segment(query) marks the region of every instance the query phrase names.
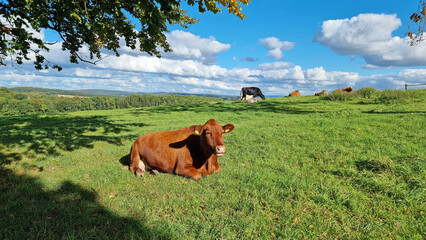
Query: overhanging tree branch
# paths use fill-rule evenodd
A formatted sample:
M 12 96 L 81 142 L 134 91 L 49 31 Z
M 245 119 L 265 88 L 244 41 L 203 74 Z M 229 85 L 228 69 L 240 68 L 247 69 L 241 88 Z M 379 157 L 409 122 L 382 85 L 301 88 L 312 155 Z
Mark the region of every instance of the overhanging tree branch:
M 182 0 L 108 0 L 98 1 L 76 0 L 71 1 L 55 0 L 10 0 L 6 3 L 0 1 L 0 35 L 2 40 L 0 44 L 0 65 L 6 65 L 5 57 L 10 55 L 15 56 L 12 62 L 22 64 L 24 59 L 29 60 L 29 49 L 33 50 L 36 58 L 34 62 L 36 69 L 49 67 L 43 54 L 44 50 L 48 51 L 51 44 L 44 42 L 34 34 L 44 29 L 50 29 L 58 33 L 62 40 L 62 50 L 70 52 L 70 62 L 74 63 L 83 62 L 94 64 L 103 58 L 100 53 L 102 49 L 112 50 L 119 57 L 118 50 L 120 46 L 119 40 L 124 39 L 127 47 L 134 49 L 139 46 L 139 50 L 161 58 L 159 47 L 167 52 L 171 50 L 165 35 L 169 25 L 178 25 L 186 27 L 197 22 L 195 18 L 188 15 L 181 7 Z M 197 6 L 200 12 L 209 11 L 215 13 L 220 12 L 222 7 L 227 8 L 229 12 L 242 19 L 246 16 L 242 12 L 241 4 L 247 5 L 251 0 L 184 0 L 191 6 Z M 89 59 L 82 58 L 79 52 L 85 45 L 89 47 L 90 55 Z M 127 15 L 131 16 L 138 20 L 141 26 L 139 30 L 136 26 L 132 24 Z M 7 27 L 2 21 L 8 22 Z
M 413 46 L 417 45 L 419 43 L 424 40 L 424 34 L 426 22 L 426 0 L 419 0 L 419 3 L 417 11 L 413 13 L 410 17 L 411 22 L 410 23 L 407 34 L 410 39 L 410 45 Z

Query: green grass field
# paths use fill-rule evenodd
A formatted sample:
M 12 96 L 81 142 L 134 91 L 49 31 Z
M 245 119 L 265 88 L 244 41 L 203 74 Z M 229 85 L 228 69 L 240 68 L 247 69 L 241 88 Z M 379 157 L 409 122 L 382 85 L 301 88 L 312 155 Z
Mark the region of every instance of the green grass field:
M 366 100 L 327 101 L 312 96 L 270 99 L 253 104 L 241 102 L 225 102 L 115 110 L 78 112 L 58 115 L 42 115 L 7 117 L 0 117 L 0 239 L 425 239 L 426 183 L 426 98 L 424 89 L 415 99 L 399 102 L 378 103 Z M 233 123 L 236 130 L 224 136 L 227 152 L 219 161 L 222 171 L 196 181 L 173 174 L 146 175 L 140 179 L 120 167 L 128 161 L 129 149 L 136 138 L 148 132 L 176 129 L 204 123 L 212 117 L 222 124 Z

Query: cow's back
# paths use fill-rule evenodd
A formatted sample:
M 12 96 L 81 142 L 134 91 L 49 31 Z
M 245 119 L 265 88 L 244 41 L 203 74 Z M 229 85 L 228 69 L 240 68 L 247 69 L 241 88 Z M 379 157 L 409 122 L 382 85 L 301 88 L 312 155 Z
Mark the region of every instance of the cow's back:
M 187 127 L 182 129 L 169 131 L 155 132 L 150 132 L 145 135 L 140 137 L 136 140 L 137 144 L 138 151 L 141 157 L 141 160 L 149 166 L 147 167 L 164 172 L 172 172 L 174 169 L 179 159 L 181 160 L 188 159 L 190 154 L 187 145 L 187 140 L 192 133 Z
M 288 95 L 291 96 L 300 96 L 300 92 L 297 90 L 296 90 L 292 92 Z

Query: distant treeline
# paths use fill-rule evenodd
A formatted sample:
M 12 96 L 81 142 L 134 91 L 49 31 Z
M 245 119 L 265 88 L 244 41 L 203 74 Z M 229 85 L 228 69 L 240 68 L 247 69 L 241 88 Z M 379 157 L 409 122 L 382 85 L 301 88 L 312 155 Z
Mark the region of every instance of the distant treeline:
M 61 95 L 84 96 L 89 97 L 100 96 L 123 97 L 129 96 L 133 94 L 138 94 L 143 95 L 147 94 L 158 95 L 191 95 L 205 97 L 214 97 L 232 101 L 238 99 L 238 96 L 223 95 L 217 94 L 208 94 L 198 93 L 194 94 L 180 93 L 156 92 L 155 93 L 133 92 L 122 91 L 114 90 L 92 89 L 78 90 L 66 90 L 45 88 L 25 87 L 15 87 L 9 89 L 19 93 L 42 93 L 48 95 Z
M 5 87 L 0 87 L 0 115 L 42 114 L 66 112 L 94 110 L 106 110 L 128 108 L 133 108 L 164 105 L 193 104 L 198 103 L 215 102 L 222 101 L 224 99 L 208 97 L 203 97 L 188 95 L 152 95 L 148 94 L 144 95 L 135 94 L 125 97 L 98 96 L 90 97 L 77 96 L 73 97 L 62 97 L 35 92 L 27 93 L 19 93 Z

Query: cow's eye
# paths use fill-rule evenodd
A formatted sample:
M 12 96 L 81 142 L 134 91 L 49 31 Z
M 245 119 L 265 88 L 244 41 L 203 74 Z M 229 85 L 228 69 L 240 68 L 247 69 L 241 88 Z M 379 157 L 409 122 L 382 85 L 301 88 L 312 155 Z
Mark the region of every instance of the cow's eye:
M 211 135 L 211 132 L 209 131 L 204 132 L 207 134 L 205 135 Z

